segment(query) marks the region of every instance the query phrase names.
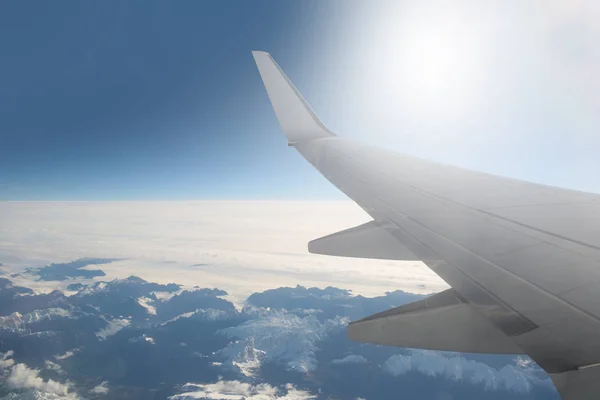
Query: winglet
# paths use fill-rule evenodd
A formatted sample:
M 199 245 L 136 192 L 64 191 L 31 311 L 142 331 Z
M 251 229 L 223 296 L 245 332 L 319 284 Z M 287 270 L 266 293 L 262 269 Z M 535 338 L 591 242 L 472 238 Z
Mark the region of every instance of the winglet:
M 253 51 L 252 53 L 270 100 L 280 124 L 288 139 L 289 146 L 297 143 L 320 138 L 334 136 L 321 122 L 301 95 L 274 60 L 268 53 L 261 51 Z

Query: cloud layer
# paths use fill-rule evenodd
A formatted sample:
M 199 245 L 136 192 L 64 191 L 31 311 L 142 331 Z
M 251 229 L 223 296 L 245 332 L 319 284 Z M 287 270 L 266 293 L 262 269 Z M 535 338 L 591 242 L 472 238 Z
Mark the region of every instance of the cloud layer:
M 321 287 L 332 285 L 347 288 L 366 295 L 377 295 L 389 290 L 401 289 L 416 292 L 435 292 L 447 287 L 441 280 L 419 262 L 398 262 L 341 258 L 312 255 L 307 252 L 307 242 L 315 238 L 365 222 L 369 217 L 351 202 L 228 201 L 201 201 L 195 202 L 7 202 L 0 204 L 0 219 L 4 222 L 0 234 L 0 260 L 10 272 L 19 272 L 25 267 L 38 267 L 55 262 L 68 262 L 81 257 L 116 258 L 123 260 L 93 267 L 107 273 L 106 279 L 121 278 L 134 274 L 150 281 L 162 283 L 173 282 L 225 289 L 239 302 L 253 292 L 286 285 L 291 286 L 298 284 Z M 21 277 L 15 279 L 15 283 L 41 290 L 66 286 L 69 282 L 23 282 Z

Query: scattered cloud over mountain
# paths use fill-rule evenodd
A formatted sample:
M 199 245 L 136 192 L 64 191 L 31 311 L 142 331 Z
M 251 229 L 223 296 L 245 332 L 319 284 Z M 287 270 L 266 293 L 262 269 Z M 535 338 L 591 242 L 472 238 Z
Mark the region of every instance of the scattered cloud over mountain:
M 102 339 L 105 339 L 110 336 L 114 335 L 122 329 L 131 324 L 131 321 L 128 319 L 114 319 L 109 321 L 106 327 L 96 333 L 96 336 Z
M 45 380 L 39 376 L 39 370 L 30 368 L 25 363 L 15 363 L 11 358 L 15 353 L 10 351 L 1 355 L 0 370 L 4 382 L 9 389 L 24 390 L 31 390 L 58 396 L 65 398 L 75 399 L 79 397 L 73 392 L 70 383 L 62 383 L 51 379 Z
M 11 357 L 13 356 L 14 352 L 10 349 L 8 352 L 1 354 L 0 359 L 0 370 L 4 370 L 9 368 L 13 366 L 14 365 L 14 361 Z
M 75 350 L 68 351 L 63 354 L 58 355 L 54 356 L 55 359 L 60 361 L 63 360 L 64 360 L 74 355 L 75 353 L 78 349 L 73 349 Z
M 60 291 L 38 294 L 6 281 L 0 288 L 0 323 L 0 359 L 0 399 L 62 399 L 78 395 L 87 398 L 198 398 L 204 396 L 211 398 L 299 399 L 316 397 L 322 399 L 389 398 L 390 393 L 405 393 L 406 400 L 435 397 L 442 393 L 464 400 L 486 399 L 503 400 L 508 394 L 514 400 L 558 399 L 540 369 L 528 359 L 485 355 L 425 353 L 390 347 L 366 345 L 348 341 L 345 328 L 348 321 L 420 299 L 424 296 L 397 291 L 370 298 L 353 295 L 350 291 L 333 287 L 323 289 L 300 286 L 284 287 L 253 294 L 242 308 L 227 300 L 227 292 L 220 289 L 192 288 L 184 290 L 177 284 L 156 284 L 131 275 L 123 279 L 89 283 L 67 296 Z
M 108 381 L 103 381 L 102 383 L 96 386 L 90 390 L 90 394 L 91 393 L 99 395 L 105 395 L 109 393 Z
M 51 380 L 44 381 L 39 375 L 39 371 L 30 368 L 26 365 L 22 363 L 14 365 L 10 370 L 9 375 L 6 381 L 9 388 L 23 389 L 37 389 L 46 392 L 57 394 L 62 396 L 66 396 L 70 389 L 69 385 L 64 384 Z
M 401 376 L 411 372 L 417 372 L 432 377 L 442 377 L 454 381 L 464 381 L 479 385 L 483 385 L 486 390 L 506 389 L 513 392 L 526 393 L 530 391 L 534 385 L 550 384 L 547 377 L 537 369 L 533 369 L 530 363 L 517 359 L 514 365 L 505 365 L 498 369 L 489 366 L 481 362 L 467 359 L 460 355 L 448 356 L 441 352 L 422 350 L 413 350 L 407 355 L 400 354 L 392 356 L 386 361 L 383 367 L 385 371 L 395 376 Z
M 169 397 L 173 400 L 196 399 L 235 400 L 275 400 L 279 399 L 292 400 L 305 400 L 317 398 L 316 396 L 306 391 L 298 389 L 290 384 L 280 387 L 275 387 L 266 383 L 254 385 L 238 381 L 222 381 L 212 384 L 197 384 L 189 383 L 183 386 L 184 393 L 179 394 Z
M 137 300 L 138 304 L 139 304 L 146 309 L 149 315 L 157 315 L 156 308 L 152 305 L 153 299 L 146 297 L 139 297 Z

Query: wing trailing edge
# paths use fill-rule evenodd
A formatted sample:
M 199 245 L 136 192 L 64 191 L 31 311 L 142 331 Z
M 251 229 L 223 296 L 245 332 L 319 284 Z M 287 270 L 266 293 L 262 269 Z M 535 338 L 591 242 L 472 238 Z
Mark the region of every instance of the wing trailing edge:
M 373 344 L 434 350 L 476 353 L 515 354 L 523 354 L 522 350 L 518 347 L 505 335 L 496 328 L 470 304 L 451 288 L 442 292 L 422 300 L 379 313 L 351 323 L 348 329 L 348 335 L 351 340 Z
M 384 225 L 382 225 L 376 221 L 371 221 L 364 224 L 335 233 L 323 237 L 309 242 L 308 249 L 310 253 L 335 256 L 360 258 L 375 259 L 400 260 L 420 260 L 413 253 L 393 236 Z

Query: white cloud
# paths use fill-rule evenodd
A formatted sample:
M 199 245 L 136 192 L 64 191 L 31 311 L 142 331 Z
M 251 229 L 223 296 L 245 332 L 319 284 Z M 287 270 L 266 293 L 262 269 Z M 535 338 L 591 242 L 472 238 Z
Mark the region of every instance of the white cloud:
M 39 375 L 39 371 L 34 369 L 29 368 L 26 364 L 18 363 L 13 366 L 5 382 L 10 389 L 34 389 L 62 396 L 69 396 L 70 386 L 50 379 L 45 382 Z
M 13 350 L 10 350 L 5 353 L 0 353 L 0 370 L 2 370 L 13 366 L 14 365 L 14 361 L 12 358 L 13 354 L 14 354 Z
M 60 365 L 52 361 L 48 360 L 46 360 L 44 364 L 45 364 L 45 369 L 54 371 L 62 375 L 64 375 L 65 372 Z
M 522 358 L 517 358 L 514 365 L 506 365 L 499 370 L 477 361 L 469 360 L 461 356 L 453 355 L 447 356 L 440 352 L 421 350 L 413 350 L 407 355 L 395 355 L 389 358 L 382 367 L 385 371 L 395 376 L 399 376 L 411 372 L 415 372 L 434 377 L 442 377 L 455 381 L 465 381 L 475 384 L 483 385 L 486 390 L 507 389 L 514 392 L 524 393 L 529 391 L 533 385 L 550 384 L 547 376 L 538 369 L 533 368 L 530 363 L 524 362 Z
M 105 395 L 109 393 L 108 381 L 103 381 L 103 382 L 92 389 L 90 391 L 91 393 L 101 395 Z
M 139 304 L 146 309 L 149 315 L 156 315 L 156 309 L 152 304 L 153 300 L 149 298 L 145 297 L 141 297 L 137 299 L 138 304 Z
M 348 322 L 347 318 L 338 317 L 321 322 L 313 315 L 302 317 L 282 311 L 270 311 L 263 317 L 245 322 L 237 326 L 224 329 L 219 332 L 233 338 L 241 338 L 236 342 L 231 343 L 228 347 L 221 351 L 222 355 L 228 358 L 233 365 L 240 364 L 246 369 L 239 368 L 244 372 L 249 367 L 255 368 L 264 360 L 275 360 L 285 363 L 288 369 L 303 372 L 313 371 L 316 367 L 317 362 L 315 354 L 318 349 L 317 343 L 323 340 L 332 333 L 344 328 Z
M 71 357 L 72 356 L 77 352 L 80 350 L 76 348 L 76 349 L 71 350 L 66 352 L 63 354 L 54 356 L 55 359 L 60 361 Z
M 332 364 L 342 365 L 343 364 L 351 364 L 366 363 L 368 362 L 366 358 L 360 355 L 355 355 L 351 354 L 341 359 L 336 359 L 331 361 Z
M 189 391 L 169 397 L 173 400 L 180 399 L 205 399 L 228 400 L 307 400 L 317 397 L 306 391 L 298 389 L 289 383 L 285 387 L 277 388 L 265 383 L 256 385 L 238 381 L 220 381 L 213 384 L 197 384 L 189 383 L 183 386 L 183 389 Z
M 70 382 L 62 383 L 51 379 L 45 380 L 39 376 L 39 370 L 30 368 L 25 363 L 16 363 L 12 358 L 15 353 L 11 350 L 5 353 L 0 353 L 0 376 L 8 389 L 21 391 L 18 398 L 27 399 L 50 399 L 57 400 L 61 399 L 70 400 L 74 400 L 80 398 L 72 390 Z M 47 369 L 51 369 L 59 373 L 63 373 L 62 368 L 57 364 L 51 361 L 46 361 L 45 365 Z
M 122 329 L 131 324 L 131 321 L 127 319 L 114 319 L 109 321 L 106 327 L 96 333 L 96 336 L 104 340 L 108 337 L 114 335 Z
M 306 252 L 309 240 L 368 221 L 368 216 L 351 202 L 229 201 L 198 201 L 187 202 L 0 202 L 0 219 L 4 228 L 0 233 L 0 252 L 7 261 L 1 260 L 10 272 L 18 272 L 28 266 L 38 266 L 53 262 L 67 262 L 84 257 L 118 258 L 122 261 L 92 267 L 108 273 L 106 279 L 123 278 L 133 274 L 153 282 L 165 283 L 174 282 L 190 286 L 217 287 L 228 291 L 235 302 L 240 303 L 251 293 L 277 287 L 301 285 L 323 287 L 331 285 L 346 288 L 367 296 L 382 295 L 385 291 L 400 289 L 416 292 L 433 292 L 445 289 L 447 285 L 420 263 L 354 259 L 313 255 Z M 56 282 L 35 282 L 23 276 L 14 278 L 15 283 L 41 290 L 64 289 L 72 281 Z

